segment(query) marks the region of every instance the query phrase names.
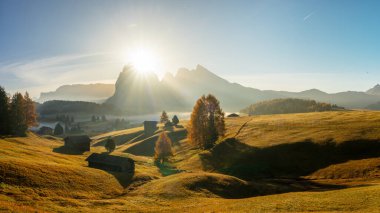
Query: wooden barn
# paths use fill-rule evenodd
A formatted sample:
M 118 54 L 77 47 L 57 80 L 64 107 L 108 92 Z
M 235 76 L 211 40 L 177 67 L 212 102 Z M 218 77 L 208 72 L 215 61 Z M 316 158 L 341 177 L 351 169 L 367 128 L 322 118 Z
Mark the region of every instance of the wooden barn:
M 157 129 L 157 123 L 159 122 L 155 121 L 144 121 L 144 131 L 146 134 L 150 134 L 154 133 Z
M 135 165 L 134 160 L 131 159 L 126 157 L 116 156 L 112 155 L 104 154 L 93 153 L 85 160 L 88 161 L 88 166 L 94 168 L 96 168 L 109 171 L 118 172 L 134 173 L 135 167 Z
M 79 136 L 68 136 L 64 138 L 64 147 L 69 150 L 82 152 L 89 151 L 90 151 L 90 145 L 91 139 L 86 135 L 81 135 Z

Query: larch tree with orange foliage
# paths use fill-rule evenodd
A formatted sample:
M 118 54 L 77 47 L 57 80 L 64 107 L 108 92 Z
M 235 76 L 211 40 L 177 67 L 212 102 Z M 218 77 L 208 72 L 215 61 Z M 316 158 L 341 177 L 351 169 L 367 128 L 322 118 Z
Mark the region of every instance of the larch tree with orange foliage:
M 26 123 L 26 125 L 29 127 L 37 126 L 37 116 L 35 108 L 35 104 L 34 103 L 30 97 L 27 91 L 24 96 L 25 103 L 24 108 L 25 106 L 25 113 L 26 119 L 25 117 Z
M 169 157 L 173 155 L 172 146 L 172 142 L 170 138 L 168 136 L 166 132 L 162 132 L 159 137 L 155 144 L 155 155 L 154 157 L 156 162 L 161 163 L 163 163 L 168 160 Z
M 220 104 L 216 97 L 210 94 L 207 97 L 203 95 L 202 97 L 198 99 L 193 109 L 188 127 L 188 138 L 191 143 L 203 149 L 208 149 L 212 148 L 215 144 L 219 137 L 223 137 L 225 134 L 225 130 L 224 113 L 220 107 Z

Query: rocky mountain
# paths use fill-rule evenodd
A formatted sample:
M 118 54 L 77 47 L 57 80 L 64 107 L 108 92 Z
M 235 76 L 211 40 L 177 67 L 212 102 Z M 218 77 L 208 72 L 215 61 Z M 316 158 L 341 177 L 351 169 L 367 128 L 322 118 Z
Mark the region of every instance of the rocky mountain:
M 137 72 L 130 67 L 126 66 L 120 74 L 115 85 L 115 93 L 105 102 L 114 106 L 125 112 L 136 114 L 149 113 L 161 111 L 162 109 L 173 111 L 183 111 L 187 109 L 185 104 L 186 100 L 182 97 L 176 88 L 172 88 L 169 84 L 165 84 L 163 81 L 159 81 L 158 77 L 153 73 L 141 74 Z
M 220 101 L 222 106 L 225 111 L 237 111 L 244 107 L 261 101 L 270 100 L 278 98 L 289 98 L 310 99 L 322 102 L 334 104 L 348 108 L 364 108 L 369 105 L 380 101 L 380 96 L 378 96 L 364 92 L 357 92 L 351 91 L 331 94 L 315 89 L 308 90 L 301 92 L 290 92 L 282 91 L 262 90 L 246 87 L 236 83 L 232 83 L 222 78 L 211 72 L 199 64 L 195 69 L 191 70 L 183 68 L 179 69 L 176 75 L 167 73 L 161 81 L 154 73 L 143 75 L 139 74 L 129 67 L 125 67 L 120 74 L 115 86 L 115 94 L 107 100 L 105 103 L 113 105 L 124 111 L 134 113 L 150 113 L 164 110 L 173 111 L 190 111 L 192 108 L 197 98 L 204 94 L 213 93 Z
M 366 93 L 368 94 L 375 95 L 380 95 L 380 85 L 379 84 L 375 85 L 373 88 L 369 89 Z
M 114 94 L 115 88 L 114 84 L 104 84 L 98 83 L 96 84 L 83 84 L 65 85 L 61 86 L 54 91 L 50 92 L 41 93 L 40 97 L 37 102 L 43 102 L 53 100 L 60 100 L 79 101 L 83 101 L 102 102 Z

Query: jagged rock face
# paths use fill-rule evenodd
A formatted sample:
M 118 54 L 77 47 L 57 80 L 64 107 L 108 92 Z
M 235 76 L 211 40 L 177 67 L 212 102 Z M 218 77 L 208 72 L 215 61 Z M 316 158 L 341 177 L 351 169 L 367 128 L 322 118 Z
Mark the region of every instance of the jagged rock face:
M 154 73 L 148 73 L 143 75 L 135 71 L 130 67 L 125 67 L 122 72 L 121 72 L 115 85 L 115 94 L 105 102 L 112 105 L 113 105 L 126 112 L 139 113 L 151 113 L 166 110 L 177 110 L 183 107 L 183 101 L 181 97 L 176 94 L 174 90 L 172 90 L 162 83 Z
M 222 107 L 229 111 L 238 111 L 241 107 L 266 98 L 275 98 L 280 96 L 255 89 L 244 87 L 238 84 L 233 84 L 209 71 L 202 66 L 198 65 L 195 70 L 190 70 L 183 68 L 179 69 L 175 76 L 169 73 L 165 74 L 164 78 L 160 82 L 155 74 L 150 74 L 143 77 L 134 71 L 130 67 L 126 67 L 120 75 L 116 83 L 116 87 L 115 94 L 106 102 L 126 111 L 141 113 L 151 113 L 164 110 L 171 111 L 191 111 L 196 99 L 205 94 L 214 94 L 220 100 Z

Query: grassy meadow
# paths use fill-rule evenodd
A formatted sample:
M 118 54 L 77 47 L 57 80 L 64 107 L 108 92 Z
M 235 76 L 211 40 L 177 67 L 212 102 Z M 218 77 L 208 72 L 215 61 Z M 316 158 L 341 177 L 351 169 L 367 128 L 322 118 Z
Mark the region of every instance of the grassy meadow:
M 153 161 L 154 144 L 162 127 L 150 136 L 144 136 L 142 127 L 111 132 L 94 136 L 91 151 L 79 155 L 60 153 L 57 148 L 63 146 L 63 140 L 52 137 L 41 137 L 29 132 L 28 137 L 0 138 L 0 211 L 29 212 L 50 212 L 54 211 L 67 212 L 145 211 L 182 212 L 303 212 L 312 211 L 335 212 L 339 211 L 370 212 L 379 212 L 380 205 L 380 112 L 370 111 L 339 111 L 314 113 L 267 115 L 226 119 L 227 134 L 225 138 L 219 140 L 215 147 L 208 151 L 198 150 L 187 143 L 185 128 L 175 128 L 168 133 L 173 142 L 174 155 L 168 164 L 158 168 Z M 134 176 L 129 177 L 121 173 L 109 172 L 87 167 L 86 157 L 95 152 L 100 153 L 105 152 L 104 143 L 109 136 L 114 137 L 117 145 L 114 155 L 127 156 L 135 160 L 136 168 Z M 182 121 L 181 125 L 186 126 L 187 121 Z

